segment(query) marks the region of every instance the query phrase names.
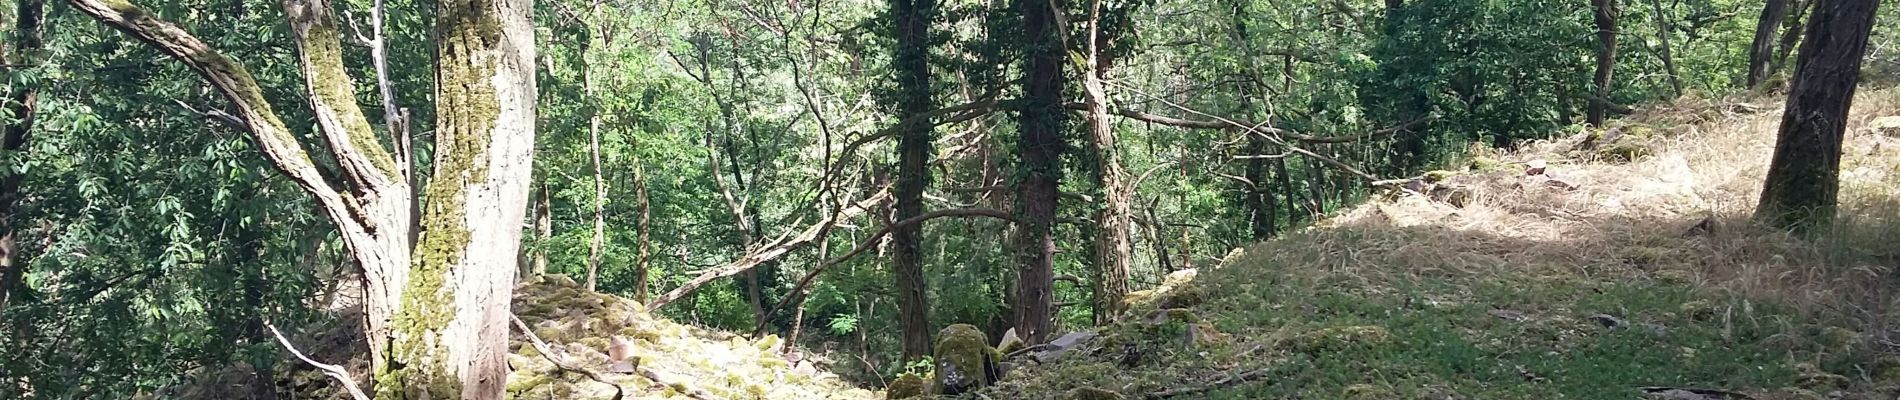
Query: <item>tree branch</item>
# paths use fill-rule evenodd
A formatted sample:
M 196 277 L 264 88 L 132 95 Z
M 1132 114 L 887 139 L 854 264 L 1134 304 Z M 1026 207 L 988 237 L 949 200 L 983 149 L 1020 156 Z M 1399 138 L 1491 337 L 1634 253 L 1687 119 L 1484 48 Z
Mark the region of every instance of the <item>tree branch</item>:
M 678 287 L 653 299 L 645 308 L 649 311 L 656 310 L 714 280 L 739 274 L 765 263 L 782 257 L 792 251 L 810 244 L 825 236 L 841 220 L 853 217 L 870 209 L 890 195 L 889 190 L 883 190 L 852 206 L 839 211 L 810 226 L 797 235 L 789 238 L 781 237 L 770 243 L 748 252 L 737 260 L 702 273 Z
M 562 370 L 578 372 L 591 380 L 612 386 L 616 392 L 612 400 L 623 400 L 625 389 L 619 385 L 609 381 L 593 371 L 573 366 L 563 360 L 557 360 L 551 348 L 541 339 L 516 315 L 510 314 L 510 318 L 514 326 L 518 328 L 529 341 L 532 346 L 546 359 Z M 659 385 L 672 385 L 669 383 L 643 373 L 642 375 Z M 643 371 L 638 365 L 634 365 L 635 371 Z M 694 398 L 704 398 L 691 393 L 687 393 Z
M 320 370 L 326 375 L 338 380 L 352 397 L 357 400 L 370 400 L 370 397 L 357 386 L 355 381 L 343 367 L 337 365 L 322 363 L 310 358 L 294 347 L 282 333 L 270 321 L 265 321 L 264 325 L 268 328 L 280 344 L 297 358 Z
M 156 18 L 145 10 L 121 1 L 105 0 L 68 0 L 76 9 L 108 26 L 126 33 L 181 62 L 198 73 L 235 107 L 238 118 L 272 165 L 314 198 L 330 218 L 344 231 L 362 231 L 352 206 L 338 191 L 327 184 L 312 160 L 265 99 L 260 88 L 246 69 L 211 48 L 207 44 L 173 24 Z
M 917 224 L 933 219 L 945 217 L 988 217 L 1013 222 L 1018 222 L 1014 215 L 1006 211 L 991 209 L 952 209 L 930 212 L 886 225 L 876 233 L 857 244 L 851 251 L 816 266 L 798 281 L 792 289 L 796 294 L 783 299 L 764 314 L 767 315 L 775 314 L 802 296 L 804 291 L 815 279 L 820 274 L 829 268 L 848 260 L 873 248 L 887 235 L 895 229 Z M 754 336 L 762 335 L 768 320 L 762 320 L 755 327 Z

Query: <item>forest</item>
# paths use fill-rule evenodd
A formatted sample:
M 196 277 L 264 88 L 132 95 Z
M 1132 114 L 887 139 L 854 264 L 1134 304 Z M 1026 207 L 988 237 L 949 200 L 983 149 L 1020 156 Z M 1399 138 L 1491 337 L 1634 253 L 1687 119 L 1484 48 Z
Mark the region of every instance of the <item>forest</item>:
M 570 398 L 816 399 L 1433 398 L 1876 399 L 1900 389 L 1900 103 L 1900 7 L 1877 0 L 14 0 L 0 12 L 0 124 L 0 399 L 286 398 L 433 399 Z

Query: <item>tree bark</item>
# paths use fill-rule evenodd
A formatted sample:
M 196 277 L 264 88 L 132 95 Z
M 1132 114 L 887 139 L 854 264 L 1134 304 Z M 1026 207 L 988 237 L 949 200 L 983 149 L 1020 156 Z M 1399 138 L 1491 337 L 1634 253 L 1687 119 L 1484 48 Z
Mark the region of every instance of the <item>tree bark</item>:
M 1751 89 L 1757 88 L 1771 73 L 1771 63 L 1774 49 L 1776 34 L 1785 17 L 1787 6 L 1787 0 L 1767 0 L 1763 10 L 1760 15 L 1750 48 L 1749 58 L 1746 75 L 1746 86 Z
M 1103 49 L 1121 32 L 1102 30 L 1102 0 L 1093 0 L 1090 9 L 1091 21 L 1085 45 L 1084 92 L 1088 109 L 1085 117 L 1090 136 L 1089 151 L 1095 154 L 1098 164 L 1093 172 L 1103 195 L 1101 207 L 1097 209 L 1098 233 L 1093 244 L 1095 279 L 1092 308 L 1095 325 L 1111 324 L 1117 306 L 1129 291 L 1130 227 L 1132 223 L 1129 204 L 1132 196 L 1120 158 L 1116 135 L 1112 128 L 1104 80 L 1115 61 Z
M 18 173 L 7 173 L 0 181 L 0 310 L 4 310 L 20 299 L 31 299 L 30 290 L 24 282 L 28 261 L 18 253 L 17 232 L 21 222 L 15 214 L 18 203 L 22 196 L 21 187 L 24 176 Z M 0 157 L 11 165 L 19 163 L 26 155 L 26 145 L 33 132 L 37 114 L 37 86 L 17 82 L 6 98 L 6 110 L 12 121 L 5 126 L 4 138 L 0 138 Z M 43 0 L 17 0 L 16 5 L 15 23 L 11 34 L 13 43 L 10 56 L 0 60 L 10 64 L 27 65 L 37 63 L 41 49 L 45 13 Z M 17 338 L 25 340 L 25 325 L 21 324 L 10 331 Z
M 1033 345 L 1045 342 L 1054 329 L 1053 298 L 1053 256 L 1055 249 L 1053 230 L 1058 204 L 1058 187 L 1062 176 L 1061 157 L 1068 146 L 1063 137 L 1065 115 L 1061 99 L 1065 80 L 1062 72 L 1064 53 L 1055 21 L 1058 11 L 1049 0 L 1017 0 L 1016 5 L 1023 18 L 1023 34 L 1027 49 L 1025 53 L 1022 108 L 1019 117 L 1020 134 L 1017 143 L 1022 178 L 1017 182 L 1016 210 L 1022 221 L 1013 247 L 1018 262 L 1017 301 L 1013 306 L 1016 330 L 1026 343 Z
M 1804 25 L 1807 21 L 1810 10 L 1819 0 L 1807 0 L 1803 1 L 1796 1 L 1789 16 L 1786 29 L 1783 29 L 1771 67 L 1770 75 L 1774 73 L 1787 65 L 1788 59 L 1798 44 L 1805 29 Z
M 596 40 L 602 40 L 604 35 L 596 32 L 596 28 L 591 21 L 583 25 L 589 37 L 580 46 L 579 56 L 582 61 L 580 68 L 583 91 L 588 103 L 588 129 L 590 140 L 590 152 L 593 170 L 594 196 L 592 203 L 593 209 L 593 233 L 590 239 L 586 287 L 588 291 L 597 291 L 599 270 L 604 250 L 606 230 L 604 205 L 606 201 L 607 189 L 602 168 L 600 141 L 601 109 L 593 72 L 595 66 L 587 58 L 588 50 L 596 45 Z M 598 20 L 600 13 L 600 2 L 594 1 L 590 9 L 590 20 Z
M 931 75 L 928 59 L 930 17 L 936 13 L 936 0 L 890 0 L 890 11 L 894 20 L 895 42 L 893 66 L 897 76 L 899 95 L 899 112 L 906 118 L 927 112 L 935 107 L 930 89 Z M 898 321 L 902 335 L 903 360 L 917 360 L 931 353 L 928 291 L 920 246 L 921 238 L 921 225 L 912 224 L 897 228 L 892 232 L 895 266 L 893 274 L 898 295 Z M 926 164 L 932 155 L 933 126 L 927 122 L 905 124 L 901 129 L 898 147 L 898 166 L 893 221 L 906 220 L 922 214 L 924 189 L 930 185 L 932 178 Z
M 1658 36 L 1661 47 L 1659 56 L 1665 67 L 1674 96 L 1681 96 L 1683 92 L 1683 84 L 1672 55 L 1672 47 L 1671 43 L 1672 29 L 1661 5 L 1660 0 L 1650 0 L 1654 13 L 1653 17 L 1657 25 Z
M 517 251 L 531 177 L 535 131 L 535 47 L 532 23 L 533 0 L 446 0 L 438 3 L 436 27 L 439 33 L 435 168 L 426 190 L 422 235 L 393 342 L 393 365 L 379 377 L 378 398 L 429 398 L 500 399 L 508 371 L 506 360 L 513 266 L 506 264 Z
M 1593 79 L 1593 92 L 1596 97 L 1606 99 L 1610 97 L 1616 55 L 1618 31 L 1616 17 L 1617 12 L 1615 0 L 1592 0 L 1594 19 L 1598 41 L 1596 68 Z M 1607 113 L 1604 102 L 1592 102 L 1588 110 L 1585 122 L 1592 126 L 1602 126 Z
M 1769 226 L 1805 234 L 1820 232 L 1832 222 L 1838 202 L 1840 158 L 1844 133 L 1879 0 L 1820 0 L 1812 15 L 1794 72 L 1790 96 L 1785 109 L 1775 150 L 1764 185 L 1764 189 L 1754 217 Z
M 633 171 L 636 202 L 637 221 L 636 256 L 634 282 L 634 299 L 643 302 L 647 301 L 649 290 L 649 275 L 651 248 L 650 241 L 651 223 L 651 214 L 647 188 L 648 183 L 644 175 L 643 167 L 640 160 L 635 159 Z

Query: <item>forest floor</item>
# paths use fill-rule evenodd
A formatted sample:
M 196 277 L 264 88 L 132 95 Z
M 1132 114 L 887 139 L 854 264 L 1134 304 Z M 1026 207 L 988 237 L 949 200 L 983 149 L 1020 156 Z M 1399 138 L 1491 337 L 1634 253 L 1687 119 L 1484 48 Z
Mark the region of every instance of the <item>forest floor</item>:
M 1842 165 L 1842 212 L 1835 230 L 1812 242 L 1761 229 L 1748 222 L 1774 145 L 1782 108 L 1774 98 L 1692 99 L 1644 109 L 1614 124 L 1616 134 L 1586 133 L 1523 145 L 1517 152 L 1472 151 L 1462 170 L 1437 185 L 1436 195 L 1395 195 L 1369 202 L 1309 227 L 1247 249 L 1134 307 L 1116 325 L 1095 329 L 1099 337 L 1059 361 L 1043 364 L 1021 359 L 988 399 L 1091 398 L 1079 388 L 1103 389 L 1130 398 L 1540 399 L 1891 399 L 1900 394 L 1900 309 L 1894 302 L 1900 279 L 1900 132 L 1876 130 L 1879 117 L 1900 115 L 1900 89 L 1866 89 L 1855 103 Z M 1546 165 L 1544 175 L 1531 174 L 1539 159 Z

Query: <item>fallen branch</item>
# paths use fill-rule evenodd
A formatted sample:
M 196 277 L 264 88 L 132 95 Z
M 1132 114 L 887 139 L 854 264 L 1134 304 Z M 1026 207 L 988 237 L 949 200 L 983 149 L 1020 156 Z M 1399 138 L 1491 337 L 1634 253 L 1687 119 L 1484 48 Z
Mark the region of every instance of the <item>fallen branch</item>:
M 1196 394 L 1243 382 L 1265 374 L 1271 370 L 1263 368 L 1250 371 L 1237 375 L 1222 379 L 1204 386 L 1184 388 L 1177 388 L 1150 393 L 1144 397 L 1148 399 L 1160 399 L 1185 395 Z
M 612 386 L 616 392 L 612 400 L 623 400 L 625 389 L 619 385 L 602 378 L 599 374 L 593 371 L 573 366 L 561 359 L 556 359 L 551 348 L 530 329 L 517 315 L 509 314 L 513 324 L 526 336 L 537 351 L 546 359 L 562 370 L 577 372 L 592 380 Z M 665 382 L 655 379 L 654 383 L 665 385 Z M 634 369 L 639 370 L 637 364 Z
M 734 261 L 702 273 L 678 287 L 660 296 L 654 298 L 645 308 L 649 311 L 654 311 L 717 279 L 736 275 L 784 256 L 792 251 L 813 243 L 826 235 L 841 220 L 853 217 L 874 207 L 890 194 L 888 190 L 883 190 L 853 206 L 830 215 L 807 228 L 796 236 L 779 238 L 766 245 L 751 251 Z
M 861 242 L 850 251 L 838 257 L 828 260 L 812 269 L 799 280 L 792 290 L 796 294 L 783 299 L 767 311 L 764 315 L 772 315 L 803 296 L 805 291 L 817 276 L 829 268 L 848 260 L 872 248 L 894 229 L 924 222 L 932 219 L 944 217 L 989 217 L 1017 223 L 1016 218 L 1008 212 L 994 209 L 950 209 L 930 212 L 886 225 L 876 233 Z M 762 336 L 768 321 L 760 321 L 755 327 L 753 337 Z
M 313 360 L 294 347 L 282 333 L 271 323 L 267 321 L 263 324 L 268 328 L 280 344 L 297 358 L 320 370 L 326 375 L 338 380 L 352 397 L 357 400 L 368 400 L 371 398 L 357 386 L 355 381 L 343 367 L 337 365 L 324 363 Z
M 1377 182 L 1383 180 L 1337 159 L 1329 157 L 1295 146 L 1268 130 L 1278 130 L 1273 128 L 1246 125 L 1232 120 L 1195 110 L 1138 90 L 1119 82 L 1111 81 L 1110 83 L 1134 93 L 1141 95 L 1186 112 L 1214 119 L 1234 127 L 1246 130 L 1250 134 L 1257 135 L 1291 151 L 1339 168 L 1364 179 L 1369 182 Z M 1398 126 L 1381 130 L 1394 132 L 1405 130 L 1407 126 L 1435 119 L 1435 114 Z

